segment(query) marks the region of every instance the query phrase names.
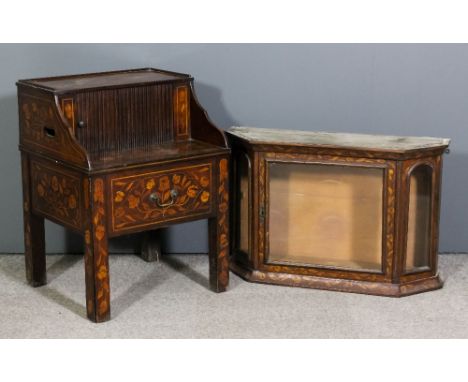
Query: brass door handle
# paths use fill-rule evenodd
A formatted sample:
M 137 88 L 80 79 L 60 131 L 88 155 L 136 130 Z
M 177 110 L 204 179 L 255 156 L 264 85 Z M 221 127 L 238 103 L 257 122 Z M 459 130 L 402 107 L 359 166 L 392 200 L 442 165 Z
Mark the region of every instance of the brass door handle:
M 155 192 L 155 193 L 150 194 L 149 199 L 154 202 L 160 207 L 163 208 L 168 207 L 174 204 L 178 194 L 177 190 L 173 189 L 170 191 L 171 199 L 169 202 L 165 203 L 160 203 L 160 199 L 159 195 Z

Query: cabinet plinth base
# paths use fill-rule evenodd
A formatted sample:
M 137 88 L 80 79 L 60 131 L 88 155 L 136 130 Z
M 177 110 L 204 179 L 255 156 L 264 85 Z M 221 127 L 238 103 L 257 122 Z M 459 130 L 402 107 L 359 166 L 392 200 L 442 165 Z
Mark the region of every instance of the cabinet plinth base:
M 338 279 L 285 273 L 267 272 L 249 269 L 238 263 L 231 262 L 231 271 L 247 281 L 260 283 L 309 288 L 374 295 L 392 297 L 401 297 L 442 288 L 443 283 L 437 275 L 400 284 L 389 283 L 385 282 L 373 282 L 358 280 L 354 280 Z

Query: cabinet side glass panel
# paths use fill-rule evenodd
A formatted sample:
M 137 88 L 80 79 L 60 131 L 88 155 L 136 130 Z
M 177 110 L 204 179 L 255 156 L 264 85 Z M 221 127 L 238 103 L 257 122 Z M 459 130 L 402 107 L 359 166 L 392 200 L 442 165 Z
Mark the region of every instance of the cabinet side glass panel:
M 432 168 L 426 165 L 421 165 L 412 170 L 409 180 L 409 199 L 408 222 L 405 270 L 405 273 L 411 273 L 419 270 L 423 271 L 429 269 L 429 263 L 431 236 L 431 216 L 432 182 Z
M 271 162 L 269 166 L 269 248 L 266 263 L 292 264 L 363 270 L 378 272 L 382 270 L 383 187 L 384 179 L 384 168 L 379 168 L 318 164 L 287 163 Z

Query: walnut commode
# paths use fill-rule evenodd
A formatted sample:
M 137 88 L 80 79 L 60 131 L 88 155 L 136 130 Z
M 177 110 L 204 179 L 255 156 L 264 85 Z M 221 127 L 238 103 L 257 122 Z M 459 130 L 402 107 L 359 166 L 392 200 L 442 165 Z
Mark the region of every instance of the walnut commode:
M 108 255 L 108 238 L 143 231 L 151 231 L 173 224 L 202 219 L 209 220 L 209 271 L 211 288 L 217 292 L 225 291 L 229 277 L 228 250 L 229 245 L 228 188 L 229 151 L 223 133 L 216 128 L 196 99 L 193 88 L 193 78 L 189 75 L 153 69 L 134 70 L 26 80 L 18 81 L 20 144 L 22 162 L 25 250 L 27 279 L 32 286 L 39 286 L 46 283 L 44 224 L 46 218 L 83 235 L 85 246 L 86 305 L 88 318 L 96 323 L 110 319 L 110 301 Z M 149 260 L 158 247 L 149 239 L 143 252 Z

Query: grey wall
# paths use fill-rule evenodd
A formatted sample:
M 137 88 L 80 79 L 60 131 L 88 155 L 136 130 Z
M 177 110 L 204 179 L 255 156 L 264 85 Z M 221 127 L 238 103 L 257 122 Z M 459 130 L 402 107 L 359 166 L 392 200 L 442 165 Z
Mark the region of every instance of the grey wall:
M 224 128 L 234 124 L 276 128 L 390 134 L 439 136 L 452 138 L 451 154 L 445 157 L 443 180 L 440 251 L 468 251 L 468 237 L 465 233 L 468 223 L 466 190 L 468 185 L 468 45 L 415 45 L 411 44 L 319 45 L 197 45 L 158 44 L 154 45 L 0 45 L 0 252 L 23 252 L 20 169 L 18 145 L 18 127 L 15 83 L 16 79 L 150 66 L 190 73 L 195 77 L 195 86 L 201 102 L 218 125 Z M 206 222 L 199 222 L 169 228 L 166 250 L 173 252 L 206 252 Z M 66 233 L 58 226 L 47 224 L 47 248 L 48 252 L 81 251 L 80 238 Z M 114 241 L 111 246 L 115 252 L 136 248 L 138 239 L 124 237 Z

